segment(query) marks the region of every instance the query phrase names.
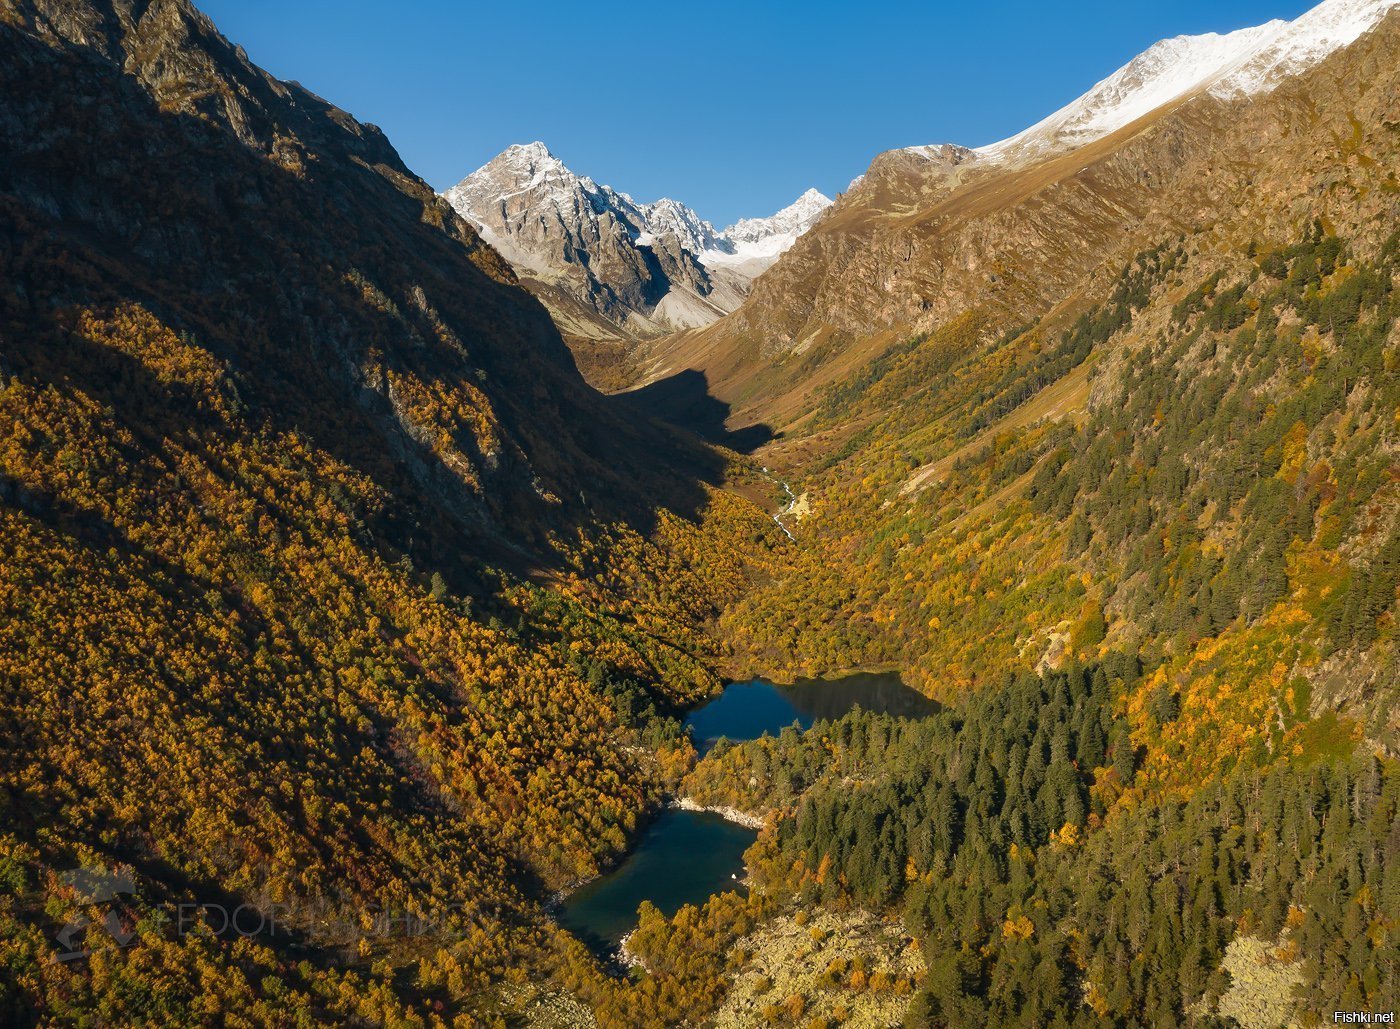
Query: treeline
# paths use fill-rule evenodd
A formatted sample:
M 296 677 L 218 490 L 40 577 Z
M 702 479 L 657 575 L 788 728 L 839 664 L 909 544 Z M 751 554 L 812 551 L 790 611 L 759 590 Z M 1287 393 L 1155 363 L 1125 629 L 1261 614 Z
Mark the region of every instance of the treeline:
M 1185 262 L 1184 249 L 1179 243 L 1174 247 L 1162 246 L 1142 252 L 1121 271 L 1107 300 L 1081 315 L 1070 328 L 1064 331 L 1054 345 L 1037 350 L 1029 361 L 1015 366 L 971 400 L 972 413 L 959 432 L 966 438 L 973 437 L 1087 360 L 1095 348 L 1105 343 L 1116 333 L 1130 324 L 1134 312 L 1147 306 L 1153 288 Z
M 1112 561 L 1124 581 L 1141 576 L 1147 588 L 1122 597 L 1127 613 L 1147 636 L 1215 635 L 1237 618 L 1253 620 L 1290 594 L 1289 548 L 1300 543 L 1334 551 L 1344 539 L 1370 533 L 1364 503 L 1391 475 L 1391 463 L 1378 443 L 1400 401 L 1400 390 L 1384 351 L 1400 311 L 1400 296 L 1391 285 L 1400 266 L 1400 236 L 1392 236 L 1373 261 L 1351 260 L 1344 242 L 1314 226 L 1302 242 L 1261 256 L 1253 276 L 1226 288 L 1217 272 L 1173 306 L 1172 331 L 1130 353 L 1121 377 L 1121 394 L 1096 408 L 1089 424 L 1072 434 L 1040 465 L 1029 492 L 1032 511 L 1069 524 L 1067 558 Z M 1379 542 L 1357 548 L 1320 615 L 1336 647 L 1369 647 L 1400 583 L 1396 530 L 1392 527 Z M 1233 522 L 1234 546 L 1211 547 L 1208 520 Z
M 764 864 L 773 881 L 796 890 L 800 903 L 851 904 L 901 912 L 910 931 L 924 939 L 929 973 L 911 1009 L 912 1024 L 1121 1025 L 1209 1022 L 1223 999 L 1232 1004 L 1258 985 L 1223 971 L 1231 941 L 1258 939 L 1297 986 L 1296 1016 L 1383 1005 L 1400 978 L 1395 915 L 1400 909 L 1400 778 L 1393 763 L 1362 754 L 1320 762 L 1306 755 L 1264 771 L 1242 769 L 1191 796 L 1138 803 L 1131 795 L 1139 757 L 1117 699 L 1144 680 L 1135 660 L 1115 656 L 1091 669 L 1016 676 L 944 714 L 914 723 L 866 713 L 718 751 L 699 766 L 690 781 L 716 791 L 729 781 L 733 798 L 757 807 L 774 798 L 792 811 L 778 826 L 779 854 Z M 1174 718 L 1171 697 L 1163 695 L 1157 717 Z

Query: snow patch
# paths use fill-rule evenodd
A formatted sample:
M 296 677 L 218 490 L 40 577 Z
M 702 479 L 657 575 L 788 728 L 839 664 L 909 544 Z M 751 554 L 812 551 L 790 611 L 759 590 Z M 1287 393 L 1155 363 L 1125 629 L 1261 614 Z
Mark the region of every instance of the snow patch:
M 1291 22 L 1279 20 L 1225 34 L 1183 35 L 1156 43 L 1074 101 L 1021 133 L 973 151 L 977 159 L 999 163 L 1032 159 L 1045 154 L 1070 150 L 1099 139 L 1170 103 L 1192 95 L 1207 94 L 1226 100 L 1268 93 L 1286 78 L 1302 73 L 1376 26 L 1391 10 L 1400 7 L 1400 0 L 1327 0 Z M 927 156 L 941 148 L 917 146 L 905 150 Z
M 651 203 L 639 203 L 627 194 L 573 173 L 541 142 L 513 146 L 442 194 L 461 215 L 487 234 L 487 238 L 513 262 L 540 272 L 543 258 L 526 254 L 487 228 L 488 221 L 556 216 L 572 224 L 587 207 L 594 218 L 612 216 L 624 225 L 635 246 L 650 246 L 668 236 L 708 266 L 726 266 L 751 278 L 772 263 L 808 230 L 833 201 L 815 189 L 808 189 L 794 203 L 766 218 L 743 219 L 720 232 L 688 206 L 666 197 Z M 512 205 L 516 198 L 527 198 L 529 203 Z

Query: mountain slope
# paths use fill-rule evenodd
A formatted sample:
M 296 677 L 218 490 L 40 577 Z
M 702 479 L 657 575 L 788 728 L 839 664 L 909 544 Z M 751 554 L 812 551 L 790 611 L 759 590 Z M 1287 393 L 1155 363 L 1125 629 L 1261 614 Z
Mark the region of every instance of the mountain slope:
M 1027 224 L 1093 227 L 1077 204 L 1095 194 L 1114 203 L 1103 235 L 1070 237 L 1081 245 L 1136 248 L 1104 265 L 1057 254 L 1058 269 L 1083 277 L 1034 280 L 1065 292 L 1023 307 L 1006 291 L 949 290 L 922 332 L 896 328 L 807 353 L 771 348 L 767 373 L 735 373 L 730 386 L 755 388 L 754 409 L 783 410 L 763 388 L 798 381 L 785 434 L 760 454 L 806 497 L 802 536 L 811 560 L 785 581 L 754 592 L 726 616 L 758 660 L 788 660 L 786 675 L 813 675 L 833 667 L 899 664 L 933 691 L 975 691 L 1009 664 L 1044 671 L 1120 649 L 1157 668 L 1152 685 L 1126 699 L 1155 789 L 1188 791 L 1247 751 L 1261 764 L 1280 758 L 1286 733 L 1301 749 L 1357 746 L 1393 754 L 1397 738 L 1396 559 L 1395 375 L 1400 286 L 1400 72 L 1392 59 L 1400 40 L 1400 13 L 1312 69 L 1245 103 L 1201 97 L 1095 143 L 1026 171 L 957 182 L 957 153 L 948 155 L 945 199 L 932 224 L 948 236 L 995 241 L 1005 263 L 1043 238 Z M 839 209 L 793 252 L 814 246 L 828 225 L 873 214 Z M 1180 162 L 1167 177 L 1143 159 L 1164 154 Z M 1181 718 L 1152 715 L 1152 689 L 1167 712 L 1178 695 Z M 1209 756 L 1220 737 L 1240 744 L 1218 760 Z M 908 242 L 921 220 L 893 220 Z M 1007 240 L 989 237 L 992 224 L 1019 230 Z M 959 282 L 946 263 L 941 282 Z
M 1313 68 L 1245 101 L 1191 100 L 1038 167 L 979 177 L 956 149 L 917 179 L 922 155 L 900 154 L 864 182 L 890 206 L 836 211 L 761 281 L 757 294 L 838 224 L 846 240 L 894 237 L 873 269 L 859 254 L 824 269 L 853 303 L 835 341 L 752 337 L 752 350 L 725 353 L 712 330 L 712 381 L 752 404 L 750 417 L 796 415 L 759 455 L 803 501 L 793 568 L 747 593 L 721 620 L 739 651 L 784 679 L 856 667 L 892 667 L 949 705 L 946 725 L 860 716 L 709 755 L 686 780 L 697 800 L 779 819 L 778 853 L 763 870 L 804 901 L 890 912 L 921 939 L 928 970 L 907 1020 L 922 1025 L 1175 1024 L 1233 1019 L 1262 1026 L 1309 1025 L 1330 1011 L 1384 1004 L 1400 962 L 1388 912 L 1400 886 L 1395 755 L 1400 749 L 1400 268 L 1400 17 L 1393 16 Z M 915 332 L 896 320 L 912 286 L 937 306 Z M 973 253 L 1008 288 L 977 284 L 956 259 Z M 1051 260 L 1013 263 L 1054 236 L 1066 232 Z M 892 327 L 860 331 L 865 303 Z
M 830 201 L 813 189 L 770 218 L 749 219 L 720 232 L 686 206 L 669 199 L 640 204 L 627 195 L 573 173 L 541 143 L 511 147 L 442 195 L 459 213 L 475 225 L 529 281 L 571 335 L 645 336 L 708 324 L 739 305 L 753 279 L 815 222 Z M 580 317 L 575 307 L 580 304 L 593 315 Z
M 1102 137 L 1183 96 L 1210 86 L 1228 69 L 1245 60 L 1261 46 L 1276 37 L 1287 22 L 1274 21 L 1261 26 L 1242 29 L 1232 33 L 1177 37 L 1159 42 L 1061 110 L 1011 138 L 976 149 L 977 156 L 994 160 L 1029 160 L 1056 150 L 1071 149 Z
M 265 1025 L 431 1020 L 433 1005 L 481 1010 L 506 967 L 577 965 L 605 997 L 607 980 L 543 912 L 549 892 L 598 871 L 663 794 L 669 760 L 689 754 L 665 711 L 713 688 L 717 648 L 695 630 L 744 579 L 735 549 L 704 534 L 781 542 L 765 512 L 704 486 L 722 471 L 719 457 L 658 427 L 636 424 L 584 383 L 550 318 L 492 249 L 400 161 L 384 137 L 298 87 L 266 76 L 184 0 L 33 0 L 0 8 L 0 654 L 0 966 L 0 1022 L 102 1019 L 113 1024 L 196 1024 L 226 1011 Z M 254 938 L 172 922 L 171 913 L 215 904 L 264 916 Z M 109 932 L 73 876 L 122 883 Z M 67 962 L 54 957 L 72 943 L 94 951 Z
M 1329 54 L 1344 62 L 1345 46 L 1396 6 L 1389 0 L 1330 0 L 1296 21 L 1206 40 L 1176 40 L 1160 45 L 1037 127 L 984 153 L 951 144 L 888 152 L 876 158 L 867 174 L 762 278 L 744 307 L 714 326 L 652 344 L 636 359 L 644 380 L 662 379 L 688 367 L 705 373 L 720 399 L 738 405 L 735 422 L 792 419 L 807 405 L 812 389 L 869 359 L 898 335 L 930 330 L 975 303 L 1015 322 L 1044 314 L 1089 285 L 1099 268 L 1131 257 L 1137 242 L 1174 225 L 1211 217 L 1226 189 L 1216 173 L 1245 188 L 1242 167 L 1262 167 L 1260 149 L 1290 149 L 1269 132 L 1295 131 L 1307 100 L 1280 105 L 1271 129 L 1252 110 L 1280 89 L 1285 93 Z M 1317 138 L 1350 130 L 1333 125 L 1345 113 L 1336 108 L 1327 127 L 1302 128 Z M 1186 75 L 1175 61 L 1196 53 Z M 1293 148 L 1295 168 L 1306 146 Z M 1247 81 L 1249 91 L 1224 86 Z

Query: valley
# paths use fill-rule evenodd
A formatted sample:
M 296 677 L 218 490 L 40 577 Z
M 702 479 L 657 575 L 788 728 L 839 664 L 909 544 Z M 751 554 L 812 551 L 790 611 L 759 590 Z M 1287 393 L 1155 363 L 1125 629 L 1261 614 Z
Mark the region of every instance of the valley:
M 1158 43 L 1044 122 L 978 150 L 942 143 L 886 151 L 834 202 L 812 189 L 786 210 L 719 229 L 673 199 L 646 203 L 572 171 L 541 142 L 514 146 L 441 195 L 408 168 L 380 130 L 258 67 L 187 0 L 0 0 L 0 1002 L 0 1021 L 15 1025 L 1070 1026 L 1330 1024 L 1332 1011 L 1389 1011 L 1400 990 L 1400 9 L 1382 0 L 1329 0 L 1294 21 Z M 234 906 L 261 915 L 244 934 L 210 915 Z

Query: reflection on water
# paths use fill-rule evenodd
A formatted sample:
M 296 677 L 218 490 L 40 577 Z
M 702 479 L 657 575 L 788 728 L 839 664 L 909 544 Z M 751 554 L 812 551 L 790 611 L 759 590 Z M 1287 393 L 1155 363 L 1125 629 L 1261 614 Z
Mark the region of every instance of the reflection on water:
M 568 898 L 559 917 L 560 924 L 586 942 L 600 956 L 611 952 L 626 934 L 636 927 L 638 905 L 647 899 L 669 917 L 686 904 L 702 905 L 712 894 L 736 887 L 744 874 L 743 852 L 754 842 L 756 832 L 707 812 L 667 810 L 648 828 L 624 862 L 613 871 L 585 885 Z
M 687 721 L 698 744 L 711 742 L 722 736 L 734 741 L 750 740 L 766 733 L 775 734 L 795 722 L 807 729 L 816 721 L 840 718 L 857 706 L 866 711 L 906 717 L 923 717 L 937 712 L 940 705 L 902 683 L 897 673 L 859 673 L 832 680 L 801 680 L 789 686 L 779 686 L 759 680 L 732 684 L 717 699 L 694 711 Z

